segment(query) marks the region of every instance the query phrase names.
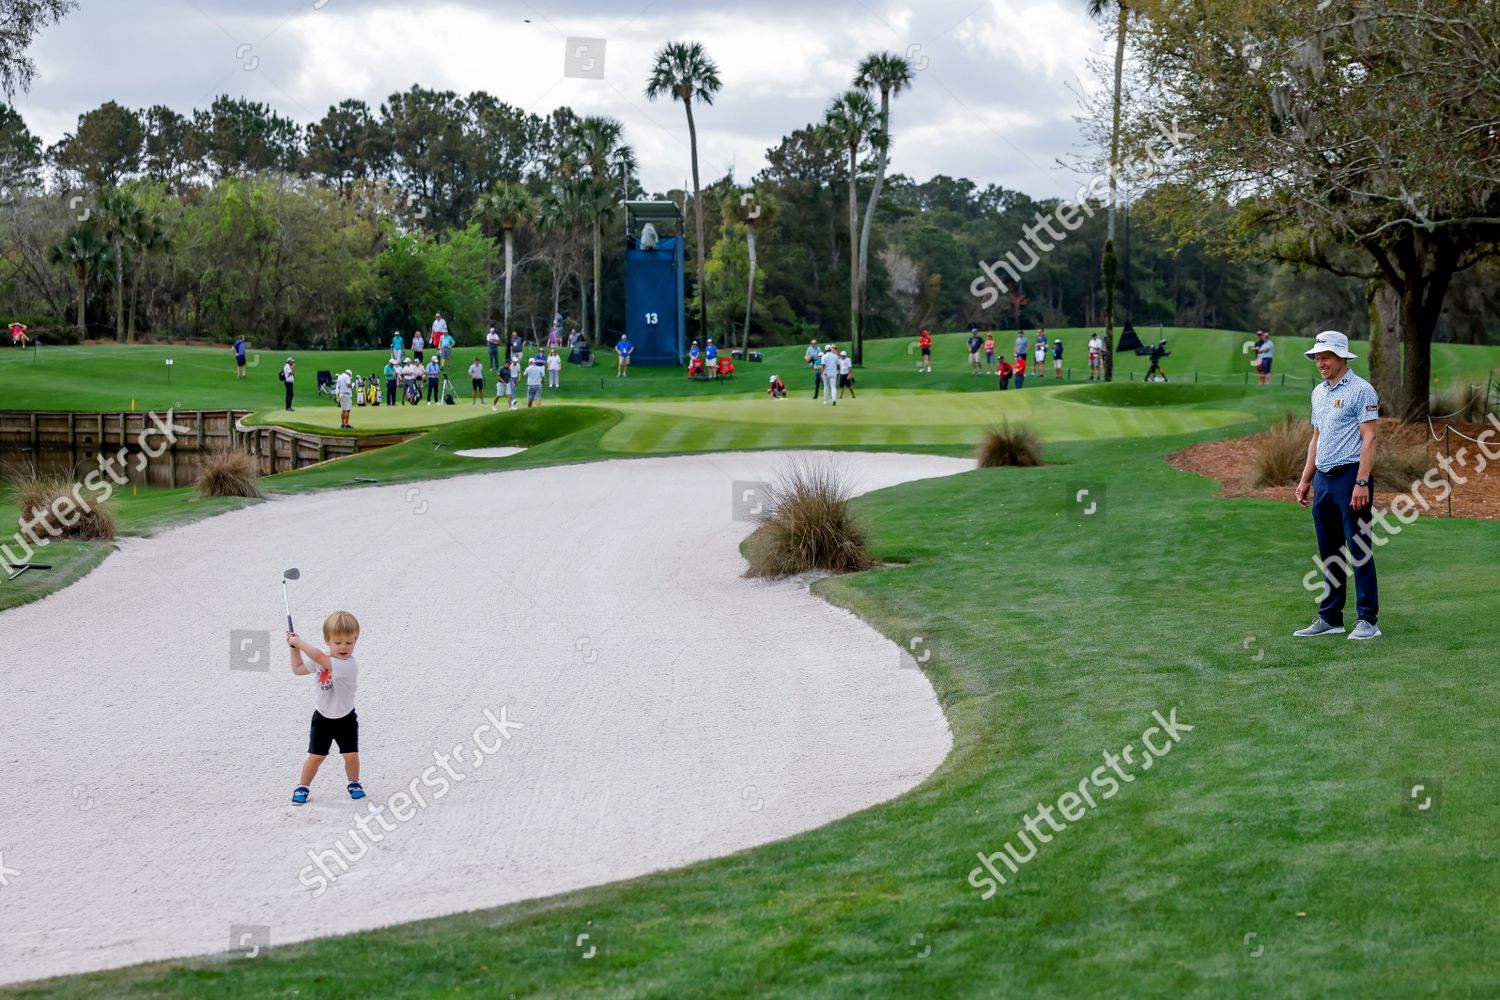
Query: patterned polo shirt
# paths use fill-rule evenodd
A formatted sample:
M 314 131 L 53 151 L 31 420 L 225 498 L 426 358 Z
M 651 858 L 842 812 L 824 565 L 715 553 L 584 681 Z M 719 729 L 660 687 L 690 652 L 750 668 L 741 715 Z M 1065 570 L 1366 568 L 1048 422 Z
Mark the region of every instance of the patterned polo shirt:
M 1321 381 L 1311 392 L 1311 422 L 1318 432 L 1315 462 L 1317 470 L 1325 473 L 1338 466 L 1359 463 L 1362 449 L 1361 424 L 1379 418 L 1378 395 L 1371 384 L 1348 369 L 1335 385 Z

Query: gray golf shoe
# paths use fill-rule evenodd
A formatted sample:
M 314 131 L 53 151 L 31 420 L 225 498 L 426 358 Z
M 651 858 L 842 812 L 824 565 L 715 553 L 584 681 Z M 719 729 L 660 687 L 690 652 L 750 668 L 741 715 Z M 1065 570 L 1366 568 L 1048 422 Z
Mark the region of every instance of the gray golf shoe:
M 1355 626 L 1348 636 L 1349 640 L 1367 640 L 1383 635 L 1376 625 L 1361 619 L 1356 621 Z
M 1306 628 L 1294 632 L 1295 637 L 1309 637 L 1330 634 L 1342 634 L 1346 631 L 1344 627 L 1331 625 L 1319 616 Z

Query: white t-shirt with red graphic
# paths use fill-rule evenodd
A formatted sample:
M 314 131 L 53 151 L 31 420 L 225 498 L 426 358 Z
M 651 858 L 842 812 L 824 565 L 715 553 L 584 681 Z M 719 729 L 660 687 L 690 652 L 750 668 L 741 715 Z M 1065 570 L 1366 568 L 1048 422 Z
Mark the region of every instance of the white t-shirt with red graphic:
M 314 661 L 314 674 L 318 687 L 316 709 L 321 715 L 330 720 L 343 718 L 353 711 L 358 678 L 358 663 L 352 656 L 345 659 L 330 656 L 331 668 L 319 668 Z

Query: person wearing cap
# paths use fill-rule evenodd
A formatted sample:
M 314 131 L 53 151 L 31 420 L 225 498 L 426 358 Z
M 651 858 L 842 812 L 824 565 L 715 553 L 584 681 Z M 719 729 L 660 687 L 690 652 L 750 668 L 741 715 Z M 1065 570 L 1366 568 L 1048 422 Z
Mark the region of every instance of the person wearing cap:
M 701 350 L 697 340 L 693 340 L 690 345 L 689 352 L 688 374 L 689 378 L 695 378 L 701 369 Z
M 1259 384 L 1265 385 L 1270 384 L 1271 371 L 1274 357 L 1274 344 L 1268 331 L 1261 330 L 1257 332 L 1257 339 L 1255 350 Z
M 442 371 L 438 357 L 434 356 L 425 366 L 426 382 L 426 397 L 427 405 L 437 405 L 439 397 L 440 382 Z M 413 363 L 420 366 L 420 362 L 414 359 Z
M 786 398 L 787 394 L 787 390 L 784 381 L 780 379 L 779 375 L 772 374 L 769 378 L 769 384 L 768 393 L 772 399 L 778 399 Z
M 289 412 L 293 411 L 295 363 L 294 358 L 288 357 L 281 372 L 281 378 L 284 383 L 285 395 L 285 410 Z
M 1059 337 L 1053 343 L 1052 352 L 1054 363 L 1054 367 L 1055 377 L 1059 380 L 1063 378 L 1063 361 L 1064 347 L 1062 339 Z
M 337 376 L 335 387 L 335 395 L 340 411 L 341 429 L 350 429 L 350 417 L 353 401 L 353 377 L 352 370 L 346 369 Z
M 430 330 L 429 344 L 434 347 L 438 346 L 443 335 L 448 333 L 448 325 L 440 312 L 435 314 Z
M 629 340 L 627 334 L 621 334 L 615 349 L 617 356 L 617 378 L 623 378 L 628 377 L 628 369 L 631 355 L 635 347 Z
M 920 353 L 918 368 L 918 373 L 932 373 L 931 362 L 932 340 L 931 334 L 926 328 L 920 331 L 918 342 Z
M 404 346 L 403 338 L 400 332 L 397 331 L 392 334 L 391 348 L 392 360 L 398 363 L 402 361 Z
M 718 372 L 718 351 L 713 339 L 706 340 L 705 351 L 705 365 L 704 369 L 706 377 L 712 379 L 717 378 Z
M 822 367 L 824 390 L 824 404 L 837 405 L 836 390 L 840 363 L 839 354 L 833 343 L 826 345 L 820 361 Z
M 822 351 L 814 337 L 804 353 L 804 359 L 814 373 L 814 392 L 812 398 L 817 399 L 820 393 L 822 379 L 820 362 Z
M 1324 582 L 1318 616 L 1311 625 L 1294 633 L 1298 638 L 1343 633 L 1349 568 L 1343 547 L 1354 562 L 1357 619 L 1348 639 L 1363 640 L 1380 636 L 1378 594 L 1371 530 L 1373 499 L 1371 482 L 1379 404 L 1376 389 L 1349 369 L 1350 354 L 1347 335 L 1334 331 L 1321 332 L 1306 355 L 1315 362 L 1323 381 L 1312 389 L 1311 410 L 1312 436 L 1303 473 L 1295 491 L 1295 500 L 1304 508 L 1311 506 Z
M 852 362 L 845 350 L 837 353 L 839 357 L 838 376 L 838 398 L 842 399 L 846 390 L 851 398 L 855 398 L 854 387 L 854 380 L 852 374 Z

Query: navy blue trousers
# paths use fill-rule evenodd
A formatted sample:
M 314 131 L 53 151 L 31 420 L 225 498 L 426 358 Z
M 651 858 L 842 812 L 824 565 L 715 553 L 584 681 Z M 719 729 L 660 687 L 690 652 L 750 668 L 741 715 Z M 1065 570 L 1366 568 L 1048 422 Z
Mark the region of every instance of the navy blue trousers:
M 1311 508 L 1324 575 L 1325 593 L 1319 609 L 1320 616 L 1331 625 L 1342 627 L 1348 588 L 1348 573 L 1352 562 L 1356 592 L 1357 617 L 1373 624 L 1377 623 L 1379 609 L 1377 579 L 1373 556 L 1374 543 L 1371 534 L 1371 516 L 1374 500 L 1371 486 L 1371 503 L 1356 512 L 1351 506 L 1351 498 L 1358 472 L 1357 465 L 1349 464 L 1315 474 Z M 1348 557 L 1340 550 L 1348 546 Z

